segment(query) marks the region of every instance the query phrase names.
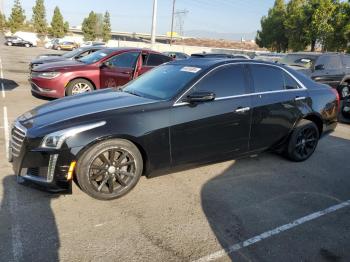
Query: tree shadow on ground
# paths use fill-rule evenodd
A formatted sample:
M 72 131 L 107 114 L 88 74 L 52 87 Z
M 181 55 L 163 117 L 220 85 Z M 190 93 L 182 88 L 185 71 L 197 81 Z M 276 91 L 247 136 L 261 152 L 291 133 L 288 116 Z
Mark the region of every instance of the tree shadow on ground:
M 60 247 L 60 242 L 55 217 L 51 208 L 51 200 L 59 196 L 59 195 L 41 191 L 35 186 L 30 184 L 20 185 L 16 183 L 16 176 L 9 175 L 2 178 L 3 188 L 3 193 L 0 212 L 0 261 L 59 261 L 59 256 L 58 252 Z
M 265 153 L 257 157 L 237 160 L 220 175 L 206 182 L 201 190 L 201 199 L 202 207 L 210 226 L 221 246 L 224 249 L 267 231 L 290 222 L 296 219 L 346 200 L 350 199 L 349 189 L 350 185 L 349 172 L 350 140 L 329 136 L 321 140 L 316 151 L 312 157 L 304 162 L 297 163 L 288 161 L 277 155 Z M 290 236 L 285 242 L 270 242 L 266 240 L 228 255 L 232 261 L 328 261 L 324 256 L 324 249 L 345 260 L 350 259 L 350 251 L 345 247 L 350 239 L 350 232 L 339 237 L 339 233 L 345 231 L 341 228 L 337 233 L 337 229 L 345 225 L 333 225 L 327 224 L 322 226 L 321 231 L 316 225 L 313 232 L 305 235 L 299 241 Z

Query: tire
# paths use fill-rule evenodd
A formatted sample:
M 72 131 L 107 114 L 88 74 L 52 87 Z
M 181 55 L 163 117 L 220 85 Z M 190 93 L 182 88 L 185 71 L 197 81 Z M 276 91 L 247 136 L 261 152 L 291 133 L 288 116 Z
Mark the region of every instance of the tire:
M 314 122 L 304 119 L 302 119 L 297 125 L 291 135 L 288 141 L 286 151 L 285 153 L 286 157 L 293 161 L 299 162 L 308 159 L 312 155 L 316 148 L 318 143 L 319 137 L 319 132 L 318 128 Z
M 7 44 L 8 46 L 12 46 L 12 42 L 7 42 Z
M 79 78 L 70 82 L 67 86 L 66 91 L 66 95 L 69 96 L 87 92 L 92 92 L 94 89 L 94 87 L 91 82 L 85 79 Z
M 112 139 L 110 140 L 103 141 L 93 146 L 83 153 L 79 158 L 77 164 L 76 175 L 77 181 L 81 189 L 90 196 L 96 199 L 103 200 L 111 200 L 121 197 L 129 192 L 135 187 L 141 176 L 143 171 L 143 160 L 141 154 L 136 146 L 128 140 L 120 139 Z M 108 183 L 110 180 L 111 184 Z
M 30 46 L 30 44 L 26 43 L 25 46 L 27 48 L 31 47 Z
M 57 50 L 61 50 L 61 47 L 59 46 L 55 49 Z

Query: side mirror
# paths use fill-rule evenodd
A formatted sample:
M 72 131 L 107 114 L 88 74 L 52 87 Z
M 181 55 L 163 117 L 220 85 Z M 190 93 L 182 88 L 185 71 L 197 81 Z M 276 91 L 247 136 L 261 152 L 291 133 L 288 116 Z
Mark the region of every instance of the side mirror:
M 106 61 L 100 64 L 100 68 L 110 68 L 111 67 L 111 63 L 108 61 Z
M 204 102 L 213 101 L 215 98 L 215 94 L 211 92 L 194 92 L 186 97 L 185 102 L 192 103 L 200 103 Z
M 326 67 L 322 64 L 317 65 L 315 67 L 315 71 L 318 70 L 324 70 L 325 68 Z

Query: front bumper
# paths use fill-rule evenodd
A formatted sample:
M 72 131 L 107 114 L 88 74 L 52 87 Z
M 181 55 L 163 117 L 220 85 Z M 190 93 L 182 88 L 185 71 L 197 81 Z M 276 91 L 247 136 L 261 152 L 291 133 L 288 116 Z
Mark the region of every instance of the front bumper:
M 32 146 L 29 140 L 26 136 L 25 129 L 17 125 L 11 129 L 11 139 L 9 147 L 9 160 L 12 164 L 15 175 L 18 177 L 18 182 L 23 180 L 32 182 L 46 188 L 50 191 L 64 191 L 71 194 L 71 180 L 68 176 L 69 167 L 72 162 L 75 161 L 76 156 L 73 152 L 78 152 L 78 148 L 59 150 L 55 150 L 36 148 L 31 148 Z
M 60 78 L 51 79 L 29 78 L 28 80 L 31 86 L 31 90 L 32 92 L 42 96 L 54 98 L 58 98 L 66 96 L 65 95 L 65 84 L 64 80 L 58 79 Z

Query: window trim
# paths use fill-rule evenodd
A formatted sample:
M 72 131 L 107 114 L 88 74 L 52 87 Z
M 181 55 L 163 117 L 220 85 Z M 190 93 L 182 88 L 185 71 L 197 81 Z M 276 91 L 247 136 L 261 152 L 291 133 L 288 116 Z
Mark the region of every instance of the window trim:
M 307 90 L 307 89 L 303 83 L 287 70 L 284 68 L 277 65 L 267 64 L 268 63 L 263 63 L 249 62 L 251 63 L 243 62 L 238 62 L 234 63 L 229 63 L 220 65 L 213 68 L 206 73 L 201 77 L 193 84 L 174 102 L 173 107 L 187 105 L 190 103 L 186 102 L 181 102 L 181 100 L 187 93 L 191 91 L 194 86 L 205 77 L 213 71 L 218 68 L 222 67 L 236 64 L 251 65 L 264 65 L 279 68 L 279 69 L 284 71 L 296 81 L 298 85 L 298 89 L 288 89 L 271 91 L 259 92 L 253 92 L 245 94 L 239 95 L 228 96 L 226 97 L 215 98 L 214 101 L 221 100 L 243 97 L 255 95 L 267 94 L 272 93 L 289 92 L 293 92 L 301 90 Z

